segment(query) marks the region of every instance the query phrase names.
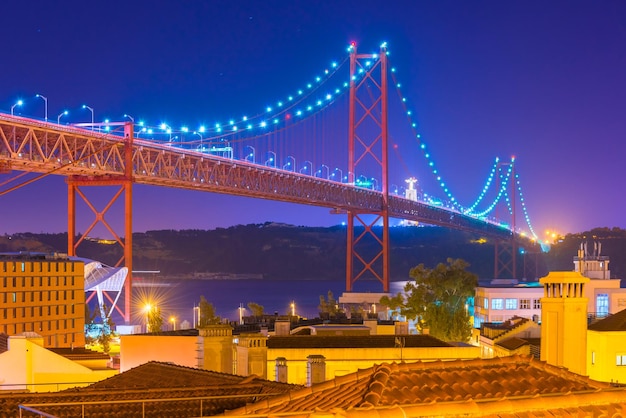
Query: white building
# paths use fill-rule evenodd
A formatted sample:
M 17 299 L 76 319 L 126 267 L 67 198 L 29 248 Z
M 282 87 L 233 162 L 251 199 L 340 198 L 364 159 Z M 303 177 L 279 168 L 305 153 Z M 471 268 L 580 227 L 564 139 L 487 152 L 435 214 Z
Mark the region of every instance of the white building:
M 541 314 L 541 304 L 540 300 L 543 296 L 543 287 L 537 282 L 519 282 L 515 280 L 505 280 L 499 279 L 476 288 L 474 308 L 474 327 L 479 328 L 483 322 L 505 322 L 516 316 L 530 319 L 536 322 L 540 322 Z M 587 310 L 589 317 L 593 318 L 597 317 L 601 318 L 620 311 L 626 308 L 626 289 L 620 288 L 621 279 L 611 279 L 609 267 L 609 257 L 600 255 L 601 251 L 601 243 L 594 243 L 594 250 L 590 253 L 585 242 L 578 251 L 578 255 L 574 257 L 574 271 L 578 272 L 591 280 L 584 286 L 584 295 L 588 300 Z

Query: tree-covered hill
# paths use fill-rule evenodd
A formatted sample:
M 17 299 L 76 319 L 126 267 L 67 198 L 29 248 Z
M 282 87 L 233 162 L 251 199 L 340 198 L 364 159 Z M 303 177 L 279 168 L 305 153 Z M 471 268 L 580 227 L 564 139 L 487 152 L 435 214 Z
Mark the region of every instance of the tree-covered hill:
M 165 275 L 189 276 L 210 273 L 252 274 L 270 278 L 311 279 L 337 279 L 345 276 L 347 231 L 345 227 L 339 226 L 329 228 L 301 227 L 281 224 L 265 223 L 204 230 L 161 230 L 133 234 L 134 270 L 158 270 Z M 468 270 L 485 279 L 494 278 L 494 243 L 488 239 L 466 232 L 436 227 L 396 227 L 390 229 L 391 252 L 390 259 L 392 280 L 407 280 L 409 269 L 421 263 L 431 268 L 449 258 L 462 258 L 470 263 Z M 523 277 L 525 271 L 528 281 L 544 275 L 549 270 L 573 270 L 573 258 L 581 242 L 597 240 L 602 242 L 602 253 L 611 257 L 611 269 L 614 277 L 626 277 L 626 230 L 599 228 L 584 233 L 567 235 L 547 253 L 538 255 L 532 252 L 518 258 L 517 269 L 519 278 Z M 21 233 L 10 235 L 0 236 L 0 251 L 67 252 L 67 234 L 43 234 Z M 117 245 L 86 237 L 79 249 L 79 255 L 113 265 L 120 259 L 123 250 Z M 358 242 L 358 251 L 368 257 L 380 250 L 373 240 L 364 239 Z

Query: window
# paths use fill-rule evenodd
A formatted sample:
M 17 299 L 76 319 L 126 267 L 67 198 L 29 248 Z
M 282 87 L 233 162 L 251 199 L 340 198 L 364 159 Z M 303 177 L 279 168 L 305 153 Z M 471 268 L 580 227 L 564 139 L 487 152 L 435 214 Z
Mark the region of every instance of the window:
M 499 310 L 503 309 L 503 299 L 501 298 L 495 298 L 493 299 L 492 300 L 492 304 L 491 308 L 494 310 Z
M 533 309 L 541 309 L 541 304 L 540 299 L 533 299 Z
M 626 354 L 618 354 L 616 357 L 616 365 L 619 366 L 626 366 Z
M 518 304 L 518 300 L 516 299 L 506 299 L 505 303 L 506 309 L 510 310 L 517 309 Z
M 489 300 L 488 298 L 484 298 L 484 303 L 483 305 L 485 309 L 489 309 Z
M 608 315 L 609 311 L 609 301 L 608 294 L 598 294 L 596 297 L 596 313 L 598 317 L 604 317 Z
M 520 309 L 530 309 L 530 299 L 520 299 Z

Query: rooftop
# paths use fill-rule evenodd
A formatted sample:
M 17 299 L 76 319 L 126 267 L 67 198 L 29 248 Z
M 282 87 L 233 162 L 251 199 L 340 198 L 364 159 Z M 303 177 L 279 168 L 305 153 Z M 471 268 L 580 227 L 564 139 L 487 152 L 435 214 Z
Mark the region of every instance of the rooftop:
M 549 409 L 571 412 L 585 411 L 582 416 L 589 416 L 589 412 L 602 405 L 612 405 L 612 411 L 624 411 L 624 405 L 615 410 L 615 405 L 626 401 L 626 391 L 612 389 L 609 384 L 597 382 L 526 356 L 513 356 L 505 358 L 427 362 L 382 364 L 306 388 L 258 402 L 226 413 L 226 415 L 283 415 L 298 412 L 301 417 L 313 414 L 333 413 L 341 409 L 340 416 L 367 414 L 373 416 L 456 416 L 460 413 L 466 414 L 470 411 L 490 411 L 471 416 L 486 416 L 501 411 L 508 414 L 499 416 L 536 416 L 531 414 L 515 415 L 525 411 L 535 411 Z M 445 410 L 456 411 L 449 415 Z M 418 415 L 414 410 L 421 411 Z
M 595 322 L 588 326 L 588 329 L 594 331 L 626 331 L 626 309 L 618 312 L 605 318 Z
M 272 336 L 267 339 L 267 348 L 377 348 L 392 348 L 401 346 L 406 348 L 427 347 L 452 347 L 452 345 L 429 335 L 380 335 L 358 336 L 325 336 L 294 335 L 290 336 Z
M 286 393 L 300 386 L 269 381 L 253 376 L 245 377 L 186 367 L 160 362 L 149 362 L 125 372 L 83 388 L 76 388 L 54 393 L 26 393 L 22 392 L 8 393 L 0 390 L 0 416 L 18 416 L 18 404 L 34 405 L 37 410 L 61 417 L 80 416 L 83 403 L 86 417 L 141 417 L 144 409 L 147 416 L 185 416 L 216 415 L 228 409 L 237 408 L 268 396 Z M 61 405 L 61 403 L 73 403 L 76 405 Z

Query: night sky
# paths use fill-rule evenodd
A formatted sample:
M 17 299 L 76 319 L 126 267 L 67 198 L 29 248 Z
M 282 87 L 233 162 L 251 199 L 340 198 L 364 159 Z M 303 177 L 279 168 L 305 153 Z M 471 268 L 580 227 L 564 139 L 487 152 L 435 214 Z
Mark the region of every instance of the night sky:
M 48 98 L 50 120 L 54 122 L 61 111 L 69 108 L 68 123 L 89 122 L 90 114 L 79 106 L 86 104 L 94 109 L 96 121 L 106 118 L 122 120 L 124 113 L 156 123 L 164 120 L 189 125 L 257 112 L 303 85 L 331 61 L 345 58 L 348 42 L 356 41 L 360 52 L 376 52 L 383 40 L 389 44 L 391 64 L 397 68 L 421 134 L 447 183 L 463 203 L 470 204 L 480 191 L 496 155 L 505 160 L 514 155 L 534 231 L 542 238 L 546 229 L 567 233 L 598 227 L 626 227 L 626 185 L 626 1 L 208 1 L 21 1 L 4 4 L 1 23 L 2 55 L 0 62 L 0 111 L 7 113 L 18 98 L 26 102 L 15 114 L 43 119 L 43 101 L 34 97 L 38 93 Z M 208 228 L 272 221 L 303 225 L 336 225 L 345 219 L 325 209 L 147 186 L 135 186 L 134 230 Z M 62 177 L 50 177 L 0 197 L 0 233 L 67 231 L 67 189 Z M 423 170 L 424 158 L 406 158 L 410 169 Z

